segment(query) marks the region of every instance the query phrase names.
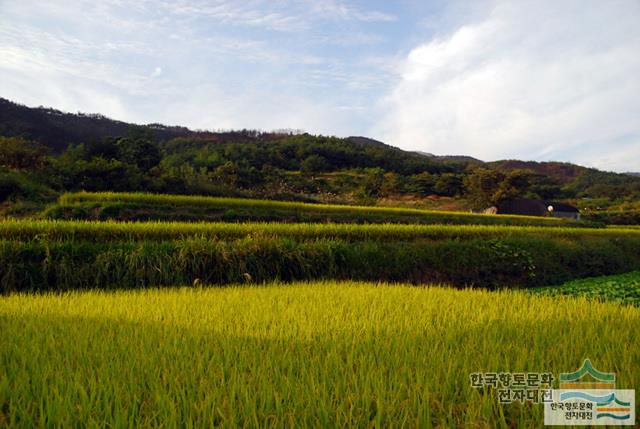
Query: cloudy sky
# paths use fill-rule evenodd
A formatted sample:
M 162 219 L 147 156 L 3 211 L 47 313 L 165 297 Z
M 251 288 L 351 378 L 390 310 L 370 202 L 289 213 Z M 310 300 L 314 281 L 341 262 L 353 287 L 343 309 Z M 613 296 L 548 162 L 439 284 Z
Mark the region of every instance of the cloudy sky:
M 640 0 L 394 0 L 77 0 L 0 0 L 0 96 L 32 106 L 45 105 L 73 112 L 102 113 L 114 118 L 141 123 L 159 122 L 203 129 L 255 128 L 264 130 L 290 128 L 340 136 L 365 135 L 407 149 L 443 154 L 466 154 L 489 160 L 509 158 L 569 161 L 613 171 L 638 171 L 640 158 Z

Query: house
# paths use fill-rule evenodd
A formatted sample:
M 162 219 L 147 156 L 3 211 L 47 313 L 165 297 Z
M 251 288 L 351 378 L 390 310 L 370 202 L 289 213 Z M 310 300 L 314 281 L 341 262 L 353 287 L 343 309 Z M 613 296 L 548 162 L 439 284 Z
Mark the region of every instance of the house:
M 566 218 L 580 220 L 580 214 L 579 210 L 575 207 L 571 205 L 563 203 L 557 202 L 547 202 L 547 209 L 552 217 Z
M 558 202 L 519 198 L 504 200 L 495 207 L 496 214 L 508 214 L 534 216 L 549 216 L 579 220 L 581 215 L 577 208 L 568 204 Z

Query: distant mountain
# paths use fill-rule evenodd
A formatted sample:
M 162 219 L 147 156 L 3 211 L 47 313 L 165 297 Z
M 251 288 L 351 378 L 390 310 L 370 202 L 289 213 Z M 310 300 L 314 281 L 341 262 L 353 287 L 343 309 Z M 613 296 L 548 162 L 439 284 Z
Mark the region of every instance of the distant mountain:
M 484 164 L 484 161 L 478 159 L 470 156 L 460 155 L 436 155 L 431 153 L 420 151 L 415 151 L 415 153 L 438 160 L 443 161 L 462 162 L 476 164 Z
M 111 119 L 99 114 L 73 114 L 60 111 L 55 109 L 42 107 L 32 108 L 0 98 L 0 135 L 7 136 L 17 136 L 38 141 L 57 152 L 64 150 L 70 144 L 76 144 L 97 141 L 107 137 L 115 137 L 126 136 L 132 128 L 139 128 L 150 131 L 155 140 L 159 141 L 173 138 L 190 136 L 198 134 L 184 127 L 168 126 L 159 124 L 137 125 Z
M 381 147 L 386 147 L 388 148 L 399 149 L 394 147 L 380 141 L 373 139 L 361 136 L 352 136 L 347 138 L 347 140 L 353 143 L 359 144 L 362 145 L 369 145 Z
M 112 119 L 100 114 L 70 113 L 47 107 L 28 107 L 0 97 L 0 136 L 21 137 L 41 143 L 57 152 L 63 151 L 68 145 L 97 142 L 107 137 L 126 137 L 132 129 L 148 131 L 156 142 L 165 142 L 177 138 L 190 138 L 192 144 L 206 145 L 213 143 L 251 143 L 269 141 L 301 133 L 299 130 L 283 130 L 271 132 L 262 132 L 255 130 L 223 131 L 196 131 L 180 126 L 168 126 L 156 123 L 141 125 Z M 349 137 L 347 141 L 360 145 L 376 146 L 401 151 L 399 149 L 365 137 Z
M 0 165 L 0 201 L 9 198 L 46 198 L 56 192 L 82 189 L 96 191 L 125 190 L 146 190 L 154 192 L 202 195 L 247 196 L 320 201 L 333 198 L 343 201 L 369 201 L 381 194 L 414 198 L 435 195 L 446 197 L 465 197 L 473 191 L 473 180 L 486 176 L 478 169 L 493 169 L 504 173 L 516 170 L 524 170 L 535 173 L 526 177 L 521 189 L 540 198 L 562 200 L 590 198 L 628 199 L 640 194 L 640 173 L 618 174 L 561 162 L 540 162 L 513 160 L 487 162 L 465 155 L 435 155 L 430 153 L 407 151 L 364 136 L 341 137 L 316 135 L 288 130 L 269 132 L 249 130 L 215 132 L 191 130 L 185 127 L 156 124 L 139 125 L 111 119 L 99 114 L 67 113 L 51 108 L 25 106 L 0 98 L 0 137 L 21 137 L 49 147 L 54 158 L 72 144 L 86 144 L 85 149 L 46 165 L 54 172 L 43 175 L 33 175 L 22 167 L 32 145 L 15 145 L 11 139 L 1 139 L 0 154 L 4 159 Z M 135 137 L 141 131 L 157 143 L 153 145 Z M 109 141 L 107 137 L 134 137 L 120 141 Z M 501 180 L 506 180 L 506 175 L 493 174 Z M 76 163 L 77 155 L 87 163 Z M 39 149 L 34 154 L 47 152 Z
M 609 183 L 623 183 L 637 180 L 640 173 L 619 174 L 602 172 L 570 163 L 509 160 L 487 162 L 465 155 L 435 155 L 431 153 L 405 151 L 377 140 L 361 136 L 353 136 L 342 140 L 317 136 L 295 138 L 301 133 L 288 131 L 276 132 L 261 132 L 253 130 L 230 131 L 226 132 L 196 131 L 184 127 L 155 124 L 138 125 L 111 119 L 100 114 L 68 113 L 45 107 L 29 107 L 0 98 L 0 136 L 18 136 L 37 141 L 51 148 L 56 152 L 62 152 L 69 144 L 92 143 L 111 137 L 126 136 L 133 129 L 148 131 L 155 141 L 166 143 L 162 147 L 170 153 L 198 150 L 214 145 L 243 145 L 244 150 L 259 150 L 269 152 L 268 147 L 282 145 L 282 139 L 289 139 L 290 151 L 304 152 L 301 148 L 305 147 L 326 158 L 331 163 L 349 168 L 379 166 L 395 171 L 463 171 L 476 167 L 493 168 L 501 171 L 528 170 L 547 177 L 560 185 L 575 184 L 582 188 L 605 181 Z M 273 162 L 268 157 L 274 155 L 266 155 L 265 162 Z
M 502 160 L 488 163 L 491 167 L 501 171 L 524 170 L 529 170 L 539 174 L 554 178 L 560 183 L 566 184 L 571 182 L 584 175 L 587 170 L 593 170 L 588 168 L 573 164 L 560 162 L 539 162 L 531 161 L 509 160 Z

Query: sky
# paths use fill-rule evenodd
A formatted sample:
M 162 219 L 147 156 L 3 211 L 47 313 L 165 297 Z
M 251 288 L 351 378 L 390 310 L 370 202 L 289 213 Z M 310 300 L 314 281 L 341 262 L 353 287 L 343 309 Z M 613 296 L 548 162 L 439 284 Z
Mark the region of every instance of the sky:
M 0 0 L 0 96 L 30 106 L 47 106 L 70 112 L 98 113 L 129 122 L 181 125 L 196 129 L 292 129 L 337 136 L 364 135 L 404 149 L 440 154 L 465 154 L 485 160 L 511 159 L 568 161 L 611 171 L 640 171 L 640 0 L 140 0 L 136 1 L 114 0 Z

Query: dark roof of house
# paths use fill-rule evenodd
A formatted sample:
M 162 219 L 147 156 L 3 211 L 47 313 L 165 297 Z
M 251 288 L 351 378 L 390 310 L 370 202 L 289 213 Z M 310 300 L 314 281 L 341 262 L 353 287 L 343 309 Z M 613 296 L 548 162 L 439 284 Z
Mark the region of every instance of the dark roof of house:
M 546 202 L 544 203 L 548 206 L 546 207 L 551 206 L 553 207 L 555 212 L 567 212 L 578 213 L 579 211 L 577 208 L 571 205 L 563 203 L 550 201 L 551 202 Z
M 505 200 L 498 204 L 497 208 L 499 214 L 515 214 L 537 216 L 544 216 L 547 212 L 547 208 L 543 201 L 529 199 L 520 198 L 516 199 Z
M 545 216 L 548 212 L 548 207 L 553 206 L 555 212 L 564 212 L 579 213 L 578 209 L 568 204 L 556 202 L 521 198 L 513 198 L 515 199 L 506 200 L 498 204 L 497 211 L 500 214 L 513 214 L 537 216 Z

